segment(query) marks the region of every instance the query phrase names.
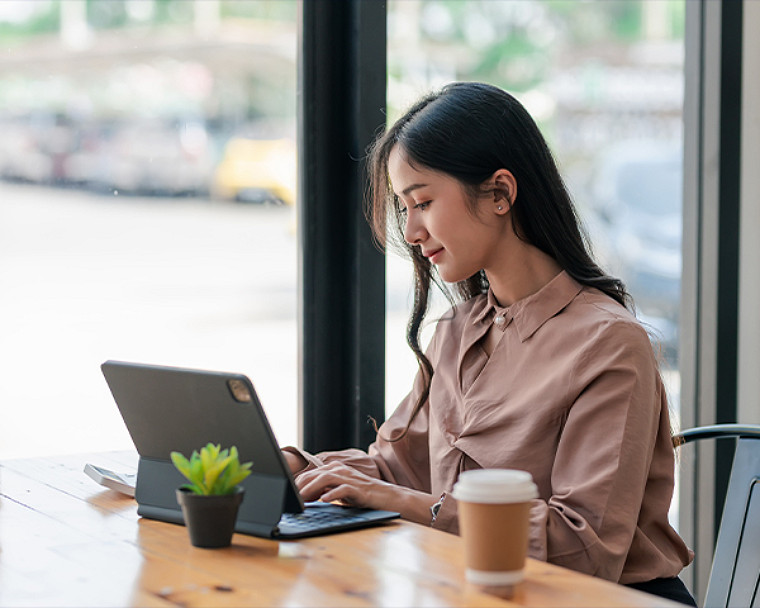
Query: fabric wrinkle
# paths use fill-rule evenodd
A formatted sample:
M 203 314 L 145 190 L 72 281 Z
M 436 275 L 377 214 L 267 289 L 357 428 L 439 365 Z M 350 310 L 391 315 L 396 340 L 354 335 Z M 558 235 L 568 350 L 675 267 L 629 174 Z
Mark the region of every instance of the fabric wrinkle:
M 691 560 L 691 553 L 669 523 L 663 505 L 671 499 L 674 470 L 666 396 L 649 339 L 631 312 L 594 288 L 582 287 L 564 271 L 536 293 L 507 307 L 497 307 L 492 293 L 476 296 L 453 308 L 437 325 L 427 353 L 435 371 L 427 401 L 410 429 L 408 440 L 392 443 L 378 438 L 366 456 L 381 478 L 431 493 L 436 499 L 442 492 L 450 492 L 460 472 L 474 468 L 512 468 L 531 472 L 540 496 L 531 506 L 529 555 L 618 582 L 629 583 L 676 575 Z M 381 428 L 381 436 L 390 437 L 404 427 L 423 386 L 419 373 L 412 390 Z M 446 498 L 434 527 L 454 533 L 458 531 L 456 499 Z M 506 317 L 502 333 L 489 357 L 481 344 L 499 313 Z M 414 455 L 422 449 L 428 456 L 424 464 Z

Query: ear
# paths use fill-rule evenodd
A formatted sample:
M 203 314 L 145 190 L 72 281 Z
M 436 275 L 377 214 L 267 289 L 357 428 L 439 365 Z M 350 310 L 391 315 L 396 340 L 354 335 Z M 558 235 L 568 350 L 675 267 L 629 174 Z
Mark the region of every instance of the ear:
M 490 189 L 493 194 L 493 199 L 496 213 L 502 215 L 507 213 L 516 199 L 517 193 L 517 183 L 513 174 L 509 171 L 505 169 L 499 169 L 493 174 L 489 180 Z

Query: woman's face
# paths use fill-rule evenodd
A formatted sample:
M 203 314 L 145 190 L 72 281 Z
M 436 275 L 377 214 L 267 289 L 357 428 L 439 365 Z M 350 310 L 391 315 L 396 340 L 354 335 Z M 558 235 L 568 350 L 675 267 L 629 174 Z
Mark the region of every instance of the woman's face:
M 407 242 L 420 247 L 422 254 L 437 266 L 439 274 L 444 281 L 452 283 L 464 280 L 481 270 L 486 270 L 496 262 L 498 245 L 503 235 L 504 222 L 503 213 L 496 213 L 497 205 L 492 194 L 485 194 L 478 197 L 475 213 L 469 207 L 469 196 L 460 181 L 446 174 L 420 167 L 413 167 L 407 162 L 405 153 L 397 145 L 391 151 L 388 161 L 389 175 L 393 190 L 406 217 L 404 237 Z

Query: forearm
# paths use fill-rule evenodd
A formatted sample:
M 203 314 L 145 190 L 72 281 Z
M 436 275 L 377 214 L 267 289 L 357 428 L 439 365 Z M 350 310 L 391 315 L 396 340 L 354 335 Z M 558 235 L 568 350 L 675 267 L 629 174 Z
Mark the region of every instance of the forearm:
M 321 500 L 327 502 L 338 502 L 361 507 L 399 512 L 404 519 L 423 524 L 430 524 L 431 518 L 430 507 L 439 499 L 423 491 L 414 489 L 392 482 L 369 476 L 351 467 L 339 462 L 332 462 L 318 468 L 308 468 L 297 475 L 296 481 L 299 491 L 305 501 Z
M 406 520 L 425 525 L 430 525 L 432 517 L 431 512 L 431 507 L 437 502 L 439 498 L 423 492 L 400 486 L 394 486 L 393 498 L 389 501 L 389 505 L 386 509 L 399 512 L 402 518 Z
M 307 467 L 309 463 L 302 455 L 295 451 L 291 451 L 285 448 L 282 452 L 290 471 L 294 475 Z

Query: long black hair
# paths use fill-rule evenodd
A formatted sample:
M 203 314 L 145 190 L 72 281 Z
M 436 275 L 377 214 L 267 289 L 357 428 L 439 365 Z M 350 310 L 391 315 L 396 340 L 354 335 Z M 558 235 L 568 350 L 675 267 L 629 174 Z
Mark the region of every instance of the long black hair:
M 469 194 L 470 203 L 473 207 L 482 184 L 499 169 L 509 169 L 518 183 L 518 194 L 511 207 L 513 227 L 519 238 L 549 255 L 572 277 L 581 284 L 596 288 L 632 311 L 633 302 L 622 281 L 606 274 L 592 258 L 576 211 L 549 147 L 534 120 L 518 100 L 504 90 L 484 83 L 460 82 L 447 85 L 437 92 L 423 97 L 374 142 L 369 154 L 370 187 L 367 214 L 375 235 L 380 244 L 401 246 L 411 258 L 414 266 L 414 302 L 407 329 L 407 341 L 418 361 L 425 380 L 424 389 L 405 429 L 396 440 L 402 437 L 428 396 L 433 369 L 420 347 L 420 331 L 428 309 L 431 283 L 443 286 L 429 260 L 422 255 L 420 247 L 404 242 L 404 219 L 389 181 L 388 160 L 391 150 L 398 145 L 410 164 L 447 174 L 459 180 Z M 455 292 L 463 301 L 486 292 L 490 286 L 483 270 L 455 285 Z

